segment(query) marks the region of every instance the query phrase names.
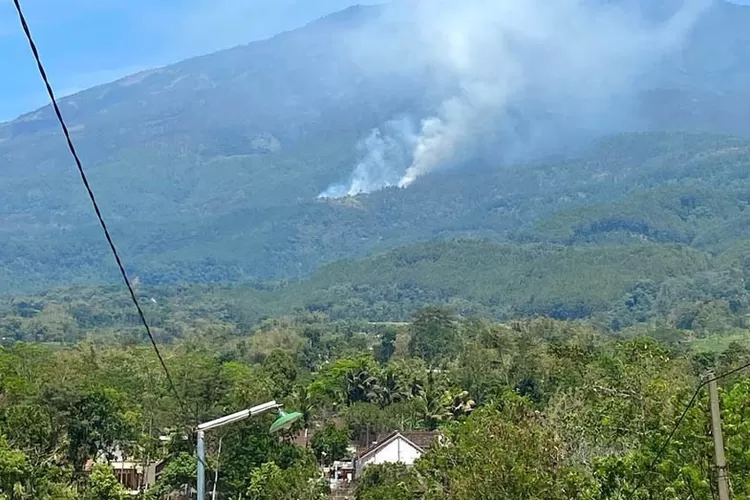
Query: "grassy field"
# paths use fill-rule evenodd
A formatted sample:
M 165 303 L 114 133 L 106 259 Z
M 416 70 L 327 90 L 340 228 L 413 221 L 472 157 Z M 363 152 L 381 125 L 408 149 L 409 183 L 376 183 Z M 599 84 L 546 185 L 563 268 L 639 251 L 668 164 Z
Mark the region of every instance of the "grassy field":
M 714 335 L 702 338 L 696 339 L 692 342 L 693 350 L 697 352 L 720 353 L 726 351 L 729 346 L 734 342 L 750 346 L 750 331 L 743 331 L 741 332 L 735 332 L 730 334 Z

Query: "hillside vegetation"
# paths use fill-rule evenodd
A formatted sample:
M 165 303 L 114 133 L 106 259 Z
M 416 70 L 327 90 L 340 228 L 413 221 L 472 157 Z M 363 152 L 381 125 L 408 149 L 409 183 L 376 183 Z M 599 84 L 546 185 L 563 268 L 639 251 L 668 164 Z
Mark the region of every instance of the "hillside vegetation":
M 750 192 L 746 186 L 750 162 L 750 140 L 717 135 L 654 132 L 621 135 L 602 140 L 572 159 L 498 168 L 477 168 L 470 176 L 456 170 L 434 175 L 406 190 L 389 189 L 366 196 L 329 201 L 315 199 L 210 216 L 152 211 L 165 219 L 151 222 L 114 218 L 110 225 L 133 275 L 150 284 L 281 279 L 294 279 L 306 276 L 322 265 L 345 258 L 362 256 L 417 241 L 471 236 L 516 243 L 552 243 L 570 245 L 652 243 L 677 243 L 712 252 L 723 251 L 734 242 L 750 237 L 747 208 Z M 11 218 L 1 229 L 4 239 L 0 251 L 0 292 L 37 290 L 52 286 L 100 283 L 118 279 L 99 229 L 93 224 L 81 228 L 61 226 L 51 232 L 36 225 L 26 226 L 22 219 Z M 217 181 L 231 183 L 233 176 L 217 175 Z
M 140 464 L 163 459 L 164 469 L 156 483 L 132 496 L 141 500 L 185 498 L 196 488 L 196 425 L 273 399 L 302 415 L 290 430 L 270 435 L 270 413 L 207 432 L 207 485 L 219 498 L 325 500 L 330 492 L 324 469 L 393 430 L 438 432 L 441 437 L 410 467 L 394 464 L 371 465 L 349 490 L 356 500 L 430 500 L 519 499 L 540 500 L 705 499 L 713 495 L 715 480 L 707 398 L 701 388 L 707 372 L 728 375 L 719 379 L 728 473 L 735 498 L 750 498 L 749 378 L 744 366 L 750 356 L 750 56 L 750 7 L 713 1 L 678 54 L 666 58 L 638 84 L 635 128 L 568 144 L 564 152 L 527 157 L 507 165 L 496 150 L 422 177 L 410 187 L 333 200 L 316 197 L 324 188 L 347 177 L 357 160 L 357 141 L 386 119 L 434 107 L 440 98 L 427 90 L 437 76 L 429 66 L 407 75 L 358 63 L 344 53 L 353 34 L 367 27 L 388 36 L 410 28 L 382 17 L 383 7 L 355 7 L 271 39 L 141 73 L 62 99 L 62 106 L 152 332 L 149 340 L 69 161 L 49 107 L 0 125 L 0 500 L 124 500 L 130 497 L 111 466 L 119 453 Z M 617 0 L 622 7 L 642 9 L 651 23 L 680 1 Z
M 272 399 L 304 415 L 291 431 L 274 437 L 267 430 L 274 417 L 265 414 L 207 434 L 208 484 L 223 495 L 267 499 L 324 500 L 329 486 L 321 480 L 318 467 L 345 458 L 348 443 L 368 446 L 374 437 L 395 430 L 439 431 L 445 440 L 431 446 L 411 469 L 394 464 L 370 465 L 351 493 L 359 500 L 455 499 L 490 498 L 568 499 L 709 497 L 712 490 L 711 439 L 708 433 L 708 397 L 701 393 L 683 421 L 680 416 L 704 370 L 725 372 L 738 367 L 749 350 L 733 343 L 721 354 L 692 352 L 680 344 L 685 332 L 661 328 L 648 331 L 664 340 L 629 335 L 615 340 L 587 324 L 537 320 L 500 324 L 490 321 L 461 319 L 440 308 L 426 308 L 405 325 L 335 324 L 314 315 L 264 321 L 250 338 L 214 323 L 161 347 L 177 392 L 173 392 L 150 347 L 138 346 L 132 339 L 111 337 L 104 343 L 93 334 L 71 346 L 46 346 L 18 343 L 0 350 L 0 495 L 17 500 L 122 500 L 128 497 L 109 464 L 115 450 L 125 450 L 134 461 L 167 460 L 159 480 L 138 498 L 161 500 L 195 485 L 195 424 Z M 750 471 L 748 434 L 744 431 L 750 387 L 746 376 L 738 374 L 720 381 L 728 470 L 737 496 L 750 493 L 742 478 Z M 676 422 L 682 423 L 659 461 L 656 475 L 648 468 Z M 33 316 L 34 304 L 25 301 L 22 311 Z M 105 324 L 104 318 L 89 317 L 98 328 Z
M 252 331 L 264 318 L 295 314 L 312 314 L 343 322 L 405 322 L 420 308 L 431 305 L 446 306 L 466 317 L 489 317 L 505 320 L 524 317 L 545 316 L 565 320 L 590 319 L 606 330 L 616 332 L 632 326 L 657 324 L 691 331 L 701 337 L 742 332 L 747 325 L 746 314 L 750 313 L 750 263 L 747 256 L 750 243 L 743 240 L 717 256 L 684 245 L 648 243 L 570 247 L 548 244 L 505 244 L 482 240 L 459 240 L 421 244 L 397 249 L 359 260 L 348 260 L 326 266 L 308 279 L 297 282 L 236 285 L 232 284 L 139 286 L 139 294 L 158 338 L 166 341 L 182 338 L 198 331 L 244 334 Z M 59 289 L 36 295 L 7 297 L 0 305 L 0 336 L 9 341 L 35 341 L 69 343 L 88 336 L 141 342 L 141 327 L 125 292 L 120 287 Z
M 385 120 L 434 108 L 441 98 L 428 90 L 436 77 L 428 67 L 408 72 L 372 67 L 345 50 L 362 29 L 394 35 L 408 27 L 390 24 L 381 7 L 355 7 L 273 38 L 133 75 L 62 99 L 62 106 L 105 214 L 132 272 L 148 284 L 298 278 L 330 262 L 438 237 L 479 236 L 500 240 L 569 243 L 613 241 L 634 235 L 652 241 L 675 241 L 713 250 L 746 236 L 741 210 L 748 141 L 717 133 L 747 134 L 750 121 L 745 104 L 750 81 L 750 65 L 746 50 L 750 9 L 717 0 L 700 19 L 679 55 L 661 62 L 656 72 L 645 76 L 635 128 L 662 132 L 622 135 L 600 140 L 590 147 L 570 143 L 566 157 L 513 166 L 501 165 L 492 154 L 421 180 L 407 190 L 392 190 L 337 202 L 321 202 L 315 197 L 331 183 L 344 180 L 357 160 L 357 142 Z M 0 125 L 0 293 L 107 282 L 118 279 L 49 106 Z M 685 195 L 694 220 L 686 221 L 671 213 Z M 646 12 L 658 18 L 662 9 L 643 3 Z

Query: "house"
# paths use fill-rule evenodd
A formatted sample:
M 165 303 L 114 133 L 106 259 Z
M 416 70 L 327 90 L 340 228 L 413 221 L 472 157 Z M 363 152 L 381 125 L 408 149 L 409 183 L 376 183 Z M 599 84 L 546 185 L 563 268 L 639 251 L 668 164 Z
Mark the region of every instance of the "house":
M 103 456 L 99 457 L 96 462 L 105 463 L 112 467 L 113 472 L 119 483 L 127 489 L 130 495 L 136 495 L 152 487 L 155 483 L 167 462 L 163 460 L 154 461 L 147 464 L 129 457 L 120 449 L 116 448 L 108 459 Z M 95 462 L 90 459 L 85 466 L 85 471 L 90 471 Z
M 161 460 L 154 462 L 145 466 L 141 463 L 133 462 L 126 460 L 120 461 L 113 461 L 109 463 L 113 468 L 114 474 L 120 483 L 133 495 L 148 489 L 154 485 L 165 463 Z
M 429 448 L 433 441 L 439 438 L 439 434 L 433 431 L 411 432 L 403 432 L 395 431 L 380 438 L 367 449 L 360 452 L 355 459 L 355 478 L 360 477 L 366 467 L 372 464 L 395 463 L 401 463 L 411 465 Z

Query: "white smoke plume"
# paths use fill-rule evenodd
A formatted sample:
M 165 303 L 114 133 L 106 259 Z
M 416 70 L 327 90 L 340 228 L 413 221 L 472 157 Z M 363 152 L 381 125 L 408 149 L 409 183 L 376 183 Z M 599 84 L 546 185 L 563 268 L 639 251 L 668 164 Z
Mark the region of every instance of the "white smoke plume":
M 659 22 L 645 16 L 634 0 L 609 1 L 601 0 L 414 0 L 394 4 L 390 13 L 405 28 L 382 44 L 364 36 L 356 56 L 374 67 L 388 67 L 403 74 L 422 72 L 426 67 L 438 76 L 431 90 L 442 95 L 432 115 L 389 122 L 363 140 L 361 159 L 347 183 L 329 187 L 320 197 L 339 197 L 371 192 L 389 186 L 407 187 L 420 177 L 442 167 L 471 158 L 479 145 L 491 141 L 498 161 L 507 160 L 520 152 L 556 142 L 577 130 L 594 132 L 617 128 L 618 116 L 629 112 L 627 99 L 636 94 L 639 78 L 669 54 L 680 49 L 692 26 L 712 0 L 679 0 L 671 15 Z M 526 144 L 510 132 L 509 117 L 519 109 L 528 113 Z M 414 132 L 410 123 L 418 123 Z
M 372 131 L 369 136 L 358 144 L 361 160 L 355 167 L 347 183 L 333 185 L 318 196 L 322 198 L 339 198 L 349 196 L 354 196 L 361 193 L 367 193 L 397 184 L 403 173 L 403 165 L 410 161 L 409 155 L 414 146 L 416 139 L 413 125 L 410 120 L 404 118 L 396 120 L 392 120 L 381 127 Z

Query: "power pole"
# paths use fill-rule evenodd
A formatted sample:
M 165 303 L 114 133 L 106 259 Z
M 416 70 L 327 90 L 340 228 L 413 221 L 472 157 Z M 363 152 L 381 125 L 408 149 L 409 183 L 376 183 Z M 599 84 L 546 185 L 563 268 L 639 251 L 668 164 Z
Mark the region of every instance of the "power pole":
M 719 500 L 730 500 L 729 490 L 726 472 L 726 463 L 721 425 L 721 418 L 717 384 L 713 373 L 709 373 L 709 390 L 713 441 L 714 439 L 716 472 L 718 484 L 718 492 Z

